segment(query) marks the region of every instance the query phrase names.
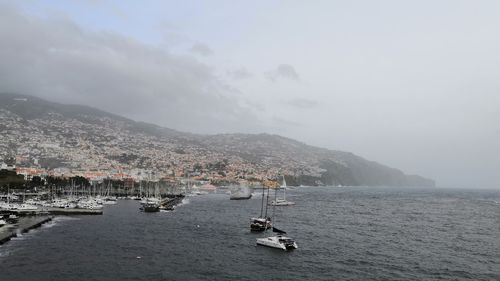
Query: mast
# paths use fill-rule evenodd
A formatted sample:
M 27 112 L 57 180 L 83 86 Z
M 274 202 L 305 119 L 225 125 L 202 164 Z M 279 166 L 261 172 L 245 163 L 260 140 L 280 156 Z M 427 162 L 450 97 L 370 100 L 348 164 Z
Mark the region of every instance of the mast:
M 272 222 L 274 226 L 275 224 L 275 214 L 276 204 L 273 205 L 272 218 Z M 275 193 L 274 202 L 276 202 L 277 198 L 276 200 L 277 196 L 277 188 L 275 188 Z
M 284 190 L 284 196 L 283 198 L 285 202 L 286 200 L 286 186 L 287 188 L 286 181 L 284 175 L 283 176 L 283 186 L 282 186 Z
M 262 219 L 263 214 L 264 204 L 264 184 L 262 187 L 262 196 L 261 207 L 260 216 Z
M 266 220 L 265 226 L 265 230 L 267 230 L 268 223 L 267 222 L 268 212 L 268 208 L 269 192 L 269 185 L 267 188 L 267 197 L 266 201 L 265 216 L 265 222 Z

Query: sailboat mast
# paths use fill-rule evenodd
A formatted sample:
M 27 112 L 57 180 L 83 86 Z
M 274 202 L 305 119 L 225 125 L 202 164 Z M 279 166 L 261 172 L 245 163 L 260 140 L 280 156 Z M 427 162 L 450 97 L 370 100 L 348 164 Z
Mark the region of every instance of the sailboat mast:
M 262 195 L 261 208 L 260 217 L 262 218 L 264 206 L 264 184 L 262 187 Z
M 284 195 L 283 199 L 286 201 L 286 185 L 287 187 L 286 182 L 284 175 L 283 176 L 283 183 Z
M 267 197 L 266 202 L 265 213 L 265 217 L 267 221 L 268 208 L 269 192 L 269 185 L 267 188 Z
M 275 225 L 275 214 L 276 204 L 273 204 L 272 219 L 273 225 Z M 277 188 L 275 188 L 275 193 L 274 202 L 278 202 L 276 201 L 277 199 Z

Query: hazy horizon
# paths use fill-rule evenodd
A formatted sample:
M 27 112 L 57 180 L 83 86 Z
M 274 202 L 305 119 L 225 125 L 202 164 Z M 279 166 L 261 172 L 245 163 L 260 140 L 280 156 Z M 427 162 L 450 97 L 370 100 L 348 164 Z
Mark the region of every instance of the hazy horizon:
M 500 53 L 500 18 L 496 15 L 500 1 L 424 1 L 414 2 L 388 1 L 318 1 L 313 4 L 297 1 L 258 1 L 251 4 L 241 1 L 181 2 L 150 1 L 146 3 L 117 1 L 0 1 L 0 61 L 0 91 L 32 95 L 56 102 L 88 105 L 135 120 L 148 122 L 185 132 L 202 133 L 264 133 L 277 134 L 316 146 L 352 152 L 367 159 L 414 174 L 434 179 L 438 186 L 483 188 L 499 188 L 498 160 L 500 137 L 500 94 Z

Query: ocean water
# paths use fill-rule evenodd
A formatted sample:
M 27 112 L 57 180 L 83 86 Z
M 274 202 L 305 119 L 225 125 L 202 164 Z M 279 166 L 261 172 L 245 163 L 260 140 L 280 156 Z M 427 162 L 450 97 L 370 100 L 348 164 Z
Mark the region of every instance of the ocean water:
M 0 280 L 252 280 L 500 280 L 500 191 L 437 189 L 347 187 L 343 188 L 298 188 L 287 191 L 287 199 L 297 202 L 296 206 L 276 208 L 275 227 L 286 230 L 298 243 L 299 249 L 288 252 L 255 245 L 255 239 L 264 235 L 249 232 L 249 218 L 260 213 L 260 195 L 248 200 L 230 201 L 228 194 L 215 194 L 192 197 L 173 212 L 141 213 L 137 201 L 122 200 L 117 205 L 105 207 L 105 213 L 101 216 L 58 217 L 54 221 L 11 241 L 0 247 Z

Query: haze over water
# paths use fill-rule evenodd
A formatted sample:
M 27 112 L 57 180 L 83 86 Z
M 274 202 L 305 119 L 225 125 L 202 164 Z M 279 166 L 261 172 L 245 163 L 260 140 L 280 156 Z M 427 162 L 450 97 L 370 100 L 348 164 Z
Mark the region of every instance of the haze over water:
M 500 211 L 500 191 L 457 190 L 359 187 L 339 188 L 318 187 L 290 189 L 286 196 L 296 202 L 296 206 L 277 208 L 275 225 L 287 231 L 298 243 L 299 249 L 289 252 L 255 246 L 255 239 L 264 235 L 249 232 L 249 218 L 260 214 L 260 194 L 247 201 L 231 201 L 226 194 L 213 194 L 188 198 L 189 202 L 168 213 L 140 213 L 138 201 L 120 200 L 116 206 L 107 206 L 103 216 L 84 216 L 73 218 L 58 217 L 55 221 L 0 247 L 0 271 L 2 280 L 221 280 L 475 280 L 500 280 L 500 225 L 498 215 Z

